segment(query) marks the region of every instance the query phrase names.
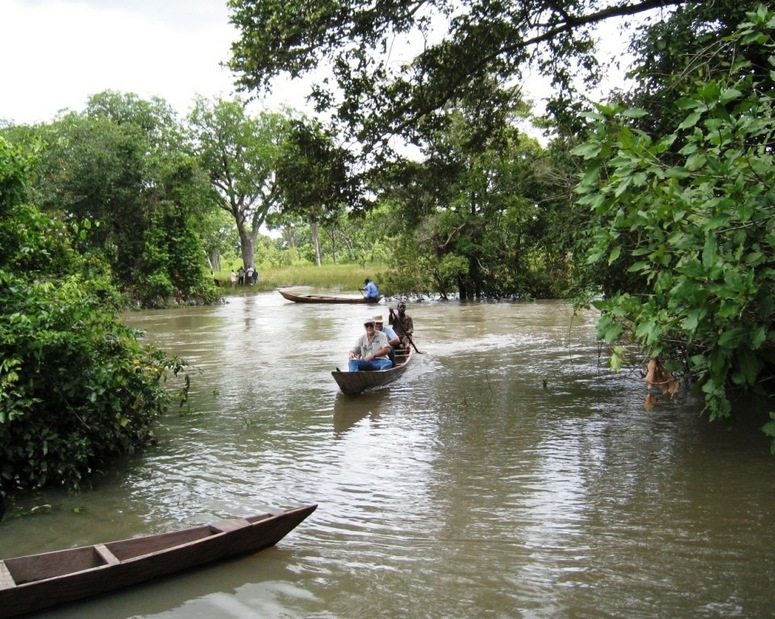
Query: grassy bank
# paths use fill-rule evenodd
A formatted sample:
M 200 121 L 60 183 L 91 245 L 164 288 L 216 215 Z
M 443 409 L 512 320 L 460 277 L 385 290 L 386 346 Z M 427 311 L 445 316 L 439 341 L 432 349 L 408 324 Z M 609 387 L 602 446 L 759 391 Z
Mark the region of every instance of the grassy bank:
M 259 291 L 271 291 L 279 287 L 298 286 L 309 286 L 316 289 L 346 292 L 354 292 L 363 287 L 365 278 L 370 278 L 379 286 L 381 273 L 387 268 L 383 265 L 373 265 L 365 267 L 358 265 L 336 265 L 330 264 L 318 267 L 313 265 L 294 266 L 267 270 L 259 269 L 259 280 L 258 285 L 249 288 Z M 224 290 L 230 290 L 230 271 L 222 271 L 215 273 L 214 277 Z

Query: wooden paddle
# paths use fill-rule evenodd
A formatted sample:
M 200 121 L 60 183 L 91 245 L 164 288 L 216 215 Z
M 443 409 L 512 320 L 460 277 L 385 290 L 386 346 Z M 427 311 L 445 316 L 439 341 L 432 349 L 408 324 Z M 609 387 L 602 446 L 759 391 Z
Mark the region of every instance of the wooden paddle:
M 395 317 L 405 334 L 415 351 L 419 354 L 425 354 L 418 350 L 411 337 L 407 332 L 397 312 L 395 314 L 393 308 L 389 308 L 389 313 L 391 317 Z

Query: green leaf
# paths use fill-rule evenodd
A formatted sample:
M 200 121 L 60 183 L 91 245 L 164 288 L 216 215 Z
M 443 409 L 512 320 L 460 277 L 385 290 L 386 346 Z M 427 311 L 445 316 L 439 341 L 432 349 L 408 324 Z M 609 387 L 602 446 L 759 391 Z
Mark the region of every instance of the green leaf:
M 614 247 L 609 256 L 608 263 L 609 265 L 613 263 L 619 256 L 621 252 L 621 246 L 616 246 Z
M 697 171 L 705 165 L 707 158 L 705 152 L 697 152 L 687 158 L 685 166 L 689 171 Z
M 664 173 L 666 178 L 685 179 L 691 175 L 690 171 L 683 167 L 672 167 L 667 169 Z
M 603 340 L 609 343 L 616 341 L 622 333 L 622 328 L 621 324 L 617 323 L 611 323 L 607 328 L 603 336 Z
M 585 159 L 591 159 L 596 157 L 600 154 L 601 146 L 599 142 L 588 141 L 579 145 L 572 149 L 571 153 L 575 155 L 583 157 Z
M 622 369 L 624 362 L 624 347 L 618 346 L 613 348 L 612 354 L 610 360 L 610 366 L 616 373 Z
M 767 336 L 767 333 L 763 325 L 757 325 L 750 333 L 750 341 L 752 350 L 758 350 L 766 340 Z
M 717 257 L 717 242 L 715 237 L 711 235 L 707 235 L 702 255 L 702 263 L 705 268 L 708 269 L 715 265 Z
M 746 385 L 751 386 L 755 384 L 762 366 L 760 361 L 757 355 L 747 348 L 743 348 L 739 352 L 740 371 Z
M 732 88 L 728 88 L 721 93 L 720 100 L 723 103 L 727 103 L 738 98 L 742 97 L 742 91 Z
M 744 326 L 737 326 L 729 329 L 722 334 L 718 341 L 718 344 L 721 348 L 732 349 L 738 348 L 746 339 L 748 335 L 748 328 Z
M 694 99 L 683 97 L 676 100 L 675 105 L 681 110 L 687 110 L 694 109 L 698 107 L 698 102 Z
M 622 112 L 622 116 L 629 118 L 641 118 L 647 115 L 648 113 L 647 111 L 640 108 L 631 108 Z
M 631 265 L 627 270 L 629 272 L 636 272 L 643 271 L 648 269 L 650 265 L 647 261 L 640 261 Z
M 682 326 L 685 331 L 693 332 L 697 327 L 699 323 L 699 310 L 693 310 L 688 313 L 687 317 L 683 321 Z
M 687 116 L 684 120 L 678 127 L 680 129 L 685 129 L 693 127 L 697 124 L 701 117 L 701 112 L 694 112 Z

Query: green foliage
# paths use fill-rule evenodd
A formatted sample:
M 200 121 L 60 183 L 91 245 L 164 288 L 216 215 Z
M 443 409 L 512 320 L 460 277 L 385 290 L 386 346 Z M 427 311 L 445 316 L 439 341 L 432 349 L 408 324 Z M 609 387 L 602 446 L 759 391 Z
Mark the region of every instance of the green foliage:
M 631 50 L 638 61 L 632 72 L 636 86 L 626 99 L 628 106 L 645 109 L 650 113 L 638 121 L 638 126 L 653 135 L 669 134 L 680 122 L 681 111 L 674 105 L 675 91 L 680 83 L 690 84 L 700 71 L 707 75 L 724 71 L 729 59 L 722 53 L 707 53 L 725 46 L 725 41 L 746 18 L 747 13 L 756 9 L 759 0 L 715 0 L 711 2 L 690 2 L 679 6 L 671 13 L 646 22 L 638 28 L 638 34 L 632 38 Z M 754 49 L 738 48 L 738 53 L 759 53 Z M 758 58 L 746 58 L 755 66 L 759 64 Z
M 116 317 L 121 298 L 105 276 L 94 276 L 96 265 L 82 260 L 71 248 L 67 228 L 24 203 L 26 180 L 34 160 L 21 149 L 0 138 L 0 339 L 0 486 L 24 488 L 63 484 L 76 489 L 112 456 L 133 451 L 150 441 L 152 423 L 166 408 L 170 395 L 163 384 L 168 370 L 179 371 L 184 363 L 138 342 L 138 333 L 121 325 Z
M 144 236 L 142 260 L 138 264 L 138 271 L 134 278 L 135 284 L 133 295 L 141 300 L 143 307 L 166 307 L 172 298 L 181 304 L 194 297 L 206 303 L 213 303 L 219 295 L 204 270 L 202 244 L 196 229 L 196 222 L 191 213 L 173 203 L 162 203 L 157 205 L 152 219 L 149 223 Z
M 374 184 L 382 189 L 381 200 L 390 205 L 395 222 L 391 228 L 408 241 L 401 244 L 400 255 L 394 256 L 396 273 L 390 275 L 392 282 L 412 285 L 406 292 L 436 291 L 444 297 L 456 293 L 462 298 L 535 297 L 548 297 L 559 289 L 552 281 L 565 281 L 573 253 L 556 251 L 554 242 L 546 242 L 551 237 L 550 223 L 557 213 L 569 210 L 569 194 L 549 199 L 555 183 L 546 173 L 554 164 L 537 142 L 520 133 L 513 125 L 514 117 L 506 112 L 503 125 L 483 131 L 466 109 L 448 111 L 448 126 L 437 132 L 427 132 L 429 158 L 424 163 L 407 163 L 389 168 Z M 521 112 L 518 106 L 512 113 L 516 116 Z
M 549 109 L 566 118 L 582 94 L 573 87 L 578 77 L 593 82 L 598 76 L 598 64 L 594 56 L 594 33 L 591 26 L 611 18 L 633 15 L 659 7 L 666 12 L 670 6 L 685 3 L 680 0 L 634 0 L 602 4 L 596 0 L 480 0 L 452 3 L 447 0 L 428 0 L 413 2 L 386 2 L 321 0 L 312 4 L 306 0 L 228 0 L 232 21 L 239 33 L 229 64 L 243 90 L 269 91 L 276 76 L 298 77 L 321 66 L 333 67 L 333 78 L 316 82 L 311 92 L 319 110 L 334 110 L 340 120 L 351 127 L 353 136 L 373 147 L 372 153 L 379 158 L 389 151 L 389 136 L 398 135 L 413 138 L 428 127 L 444 129 L 444 108 L 452 102 L 476 109 L 478 126 L 496 125 L 500 110 L 511 99 L 510 85 L 524 80 L 523 72 L 532 67 L 549 77 L 557 88 Z M 415 56 L 396 64 L 394 55 L 384 51 L 401 47 Z M 689 0 L 686 4 L 704 4 L 705 0 Z M 412 46 L 413 41 L 423 41 L 423 45 Z
M 159 99 L 145 101 L 132 95 L 104 92 L 91 97 L 85 112 L 68 114 L 36 131 L 47 143 L 41 154 L 41 167 L 34 187 L 36 200 L 45 211 L 76 226 L 86 221 L 96 224 L 78 242 L 79 253 L 90 252 L 107 261 L 118 284 L 136 294 L 138 302 L 155 306 L 168 304 L 172 294 L 191 300 L 214 297 L 205 271 L 206 259 L 198 240 L 203 233 L 203 214 L 215 205 L 208 179 L 190 153 L 183 129 L 170 107 Z M 149 259 L 148 240 L 157 238 L 154 228 L 161 219 L 170 225 L 187 224 L 168 234 L 159 250 L 176 253 L 178 261 L 163 263 Z M 190 266 L 196 276 L 172 268 L 173 264 Z M 173 222 L 166 214 L 171 208 L 181 214 Z
M 335 145 L 333 132 L 326 130 L 317 122 L 295 120 L 290 123 L 289 134 L 283 142 L 276 166 L 276 176 L 282 199 L 282 214 L 284 218 L 298 218 L 312 226 L 315 261 L 319 266 L 322 262 L 318 224 L 335 221 L 348 204 L 354 204 L 357 194 L 355 185 L 349 172 L 352 162 L 347 151 Z
M 599 107 L 593 134 L 575 152 L 588 163 L 579 187 L 580 202 L 595 212 L 597 232 L 588 262 L 594 267 L 623 264 L 640 282 L 634 287 L 622 286 L 596 305 L 603 311 L 597 333 L 611 343 L 625 332 L 641 343 L 651 357 L 672 360 L 672 369 L 686 366 L 705 398 L 711 419 L 730 417 L 729 389 L 743 389 L 763 393 L 763 380 L 772 377 L 775 366 L 775 217 L 775 168 L 772 149 L 775 144 L 775 112 L 772 99 L 775 63 L 775 14 L 761 7 L 714 52 L 724 56 L 724 70 L 710 76 L 700 70 L 675 103 L 681 115 L 671 132 L 655 138 L 632 126 L 645 111 L 613 105 Z M 751 66 L 750 57 L 762 58 L 766 66 Z
M 264 112 L 253 118 L 248 114 L 242 101 L 217 99 L 210 101 L 200 97 L 190 115 L 189 120 L 196 153 L 207 175 L 218 206 L 230 215 L 237 228 L 244 268 L 255 265 L 254 248 L 259 231 L 272 211 L 279 208 L 280 193 L 275 176 L 278 158 L 287 132 L 288 118 L 282 114 Z

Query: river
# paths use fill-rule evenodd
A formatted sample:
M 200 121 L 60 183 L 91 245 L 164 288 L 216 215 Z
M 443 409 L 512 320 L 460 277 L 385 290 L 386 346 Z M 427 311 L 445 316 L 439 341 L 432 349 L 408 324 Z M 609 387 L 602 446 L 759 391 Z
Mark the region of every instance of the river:
M 187 406 L 171 410 L 159 423 L 157 444 L 95 481 L 94 488 L 76 495 L 54 490 L 21 501 L 21 508 L 46 503 L 35 516 L 7 519 L 0 526 L 0 558 L 135 536 L 316 502 L 319 509 L 275 547 L 255 554 L 39 615 L 61 619 L 261 617 L 275 618 L 446 617 L 538 618 L 613 617 L 762 617 L 775 615 L 771 596 L 775 573 L 775 460 L 759 427 L 765 420 L 749 416 L 733 430 L 706 421 L 700 402 L 684 391 L 644 411 L 645 385 L 639 372 L 611 373 L 595 342 L 593 314 L 575 315 L 566 302 L 496 303 L 410 302 L 418 350 L 407 373 L 389 388 L 355 397 L 340 394 L 329 372 L 346 364 L 347 351 L 361 332 L 363 319 L 378 310 L 357 305 L 295 305 L 272 293 L 233 295 L 225 305 L 130 313 L 125 321 L 146 331 L 149 341 L 188 360 L 192 389 Z

